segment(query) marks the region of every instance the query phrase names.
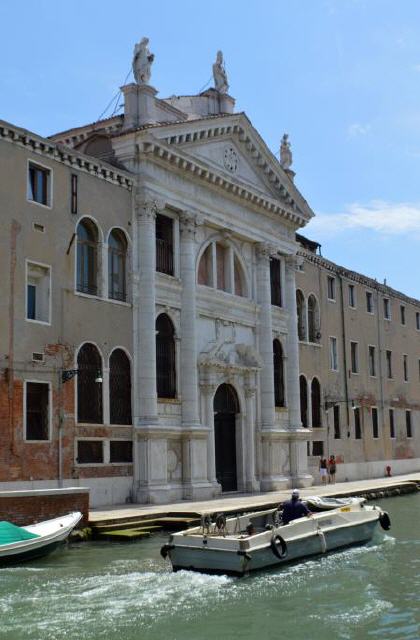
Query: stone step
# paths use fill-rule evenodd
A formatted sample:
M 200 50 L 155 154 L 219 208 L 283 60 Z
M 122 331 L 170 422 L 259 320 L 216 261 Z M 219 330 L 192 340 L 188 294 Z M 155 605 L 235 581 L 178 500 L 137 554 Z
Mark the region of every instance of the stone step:
M 121 541 L 128 541 L 140 539 L 152 536 L 150 530 L 142 530 L 132 529 L 126 530 L 122 530 L 110 531 L 100 533 L 95 535 L 96 540 Z
M 137 518 L 134 520 L 122 518 L 116 520 L 104 522 L 102 521 L 91 523 L 90 525 L 95 536 L 100 533 L 111 532 L 111 531 L 124 529 L 125 530 L 142 528 L 146 528 L 150 530 L 163 529 L 161 528 L 171 529 L 186 528 L 196 523 L 199 523 L 200 519 L 191 517 L 190 518 L 174 516 L 166 516 L 153 519 L 141 519 Z

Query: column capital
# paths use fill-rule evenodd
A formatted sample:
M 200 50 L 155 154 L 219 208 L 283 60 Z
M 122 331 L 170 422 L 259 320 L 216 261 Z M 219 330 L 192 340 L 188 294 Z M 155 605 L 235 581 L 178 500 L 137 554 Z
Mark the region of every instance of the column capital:
M 162 211 L 165 207 L 165 201 L 161 199 L 144 197 L 144 195 L 137 194 L 135 197 L 135 208 L 137 217 L 141 219 L 151 220 L 155 219 L 157 214 Z
M 202 216 L 198 213 L 194 211 L 190 210 L 182 210 L 179 215 L 180 230 L 183 235 L 194 239 L 197 227 L 201 225 L 203 222 Z
M 279 249 L 274 245 L 270 243 L 266 242 L 260 242 L 256 244 L 256 250 L 257 256 L 261 261 L 268 260 L 273 256 L 277 255 Z
M 303 264 L 304 260 L 303 256 L 296 254 L 292 255 L 286 256 L 285 260 L 286 266 L 287 267 L 292 271 L 297 271 L 302 264 Z
M 214 394 L 216 390 L 218 385 L 214 383 L 202 382 L 200 382 L 200 388 L 205 394 L 209 395 Z
M 256 393 L 256 387 L 247 386 L 244 390 L 246 399 L 247 398 L 252 398 Z

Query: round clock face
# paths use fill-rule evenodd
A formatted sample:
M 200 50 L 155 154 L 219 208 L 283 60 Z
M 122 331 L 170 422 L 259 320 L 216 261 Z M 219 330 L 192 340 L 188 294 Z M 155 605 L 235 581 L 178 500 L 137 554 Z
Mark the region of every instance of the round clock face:
M 238 156 L 236 152 L 233 147 L 226 147 L 224 151 L 224 165 L 226 169 L 233 173 L 237 172 L 238 164 Z

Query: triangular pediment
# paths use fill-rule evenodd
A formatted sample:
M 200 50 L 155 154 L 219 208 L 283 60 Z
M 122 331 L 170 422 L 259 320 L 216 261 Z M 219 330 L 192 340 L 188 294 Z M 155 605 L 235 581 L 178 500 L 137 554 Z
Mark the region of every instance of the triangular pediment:
M 206 162 L 211 165 L 220 172 L 224 172 L 227 176 L 236 178 L 252 187 L 256 188 L 272 196 L 272 191 L 269 187 L 259 171 L 254 168 L 237 143 L 231 138 L 225 138 L 221 140 L 210 140 L 204 143 L 186 145 L 182 148 L 190 155 Z
M 190 121 L 162 127 L 153 130 L 153 137 L 160 139 L 172 148 L 187 157 L 204 164 L 227 179 L 239 183 L 268 198 L 273 199 L 297 212 L 308 222 L 314 214 L 292 180 L 290 173 L 285 171 L 244 114 L 229 115 Z

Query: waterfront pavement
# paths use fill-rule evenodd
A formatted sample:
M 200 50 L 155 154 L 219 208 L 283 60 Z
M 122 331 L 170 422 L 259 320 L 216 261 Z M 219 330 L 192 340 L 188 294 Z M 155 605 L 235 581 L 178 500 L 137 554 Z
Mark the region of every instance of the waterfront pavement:
M 116 521 L 131 518 L 151 518 L 170 514 L 174 517 L 178 514 L 183 516 L 219 512 L 231 513 L 271 507 L 287 499 L 290 495 L 290 490 L 284 491 L 253 494 L 239 494 L 224 495 L 210 500 L 198 501 L 181 501 L 164 504 L 131 504 L 115 505 L 90 510 L 89 517 L 89 522 L 93 524 L 100 521 L 111 520 Z M 338 482 L 334 484 L 316 485 L 301 490 L 302 498 L 313 495 L 338 497 L 385 490 L 411 482 L 420 484 L 420 472 L 414 472 L 409 474 L 347 482 Z

